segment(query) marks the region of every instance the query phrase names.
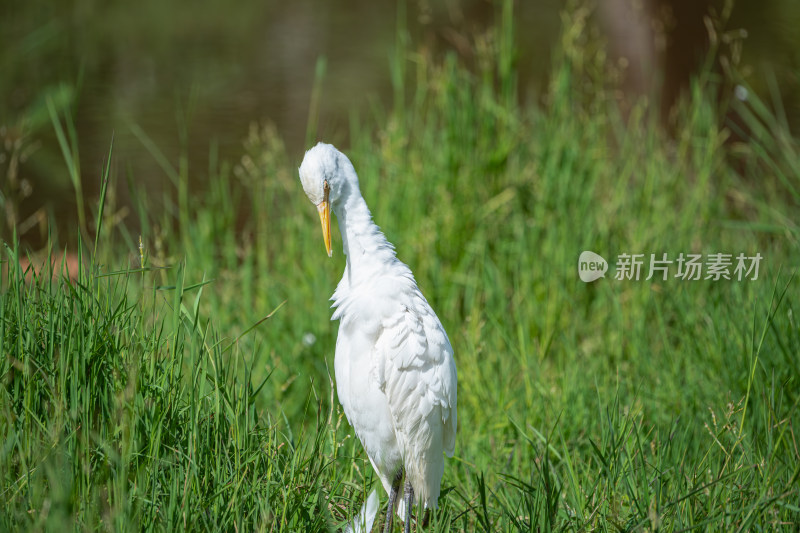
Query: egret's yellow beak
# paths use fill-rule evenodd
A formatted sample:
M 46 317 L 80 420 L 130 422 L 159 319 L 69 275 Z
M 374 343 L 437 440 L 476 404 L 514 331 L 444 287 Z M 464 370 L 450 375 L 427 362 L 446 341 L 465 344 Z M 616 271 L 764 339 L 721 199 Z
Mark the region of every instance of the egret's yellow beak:
M 332 257 L 331 240 L 330 217 L 329 188 L 327 181 L 324 184 L 324 199 L 317 207 L 321 223 L 325 248 L 329 257 Z

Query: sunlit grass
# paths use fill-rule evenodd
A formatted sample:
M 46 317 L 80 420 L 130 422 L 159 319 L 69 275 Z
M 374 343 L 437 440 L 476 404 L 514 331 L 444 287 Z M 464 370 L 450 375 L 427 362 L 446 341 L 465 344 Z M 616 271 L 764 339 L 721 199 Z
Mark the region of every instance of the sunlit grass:
M 623 120 L 604 74 L 602 57 L 589 59 L 580 9 L 569 17 L 544 103 L 520 104 L 513 77 L 509 6 L 471 73 L 452 56 L 436 61 L 399 47 L 393 69 L 398 101 L 392 111 L 354 126 L 346 151 L 356 167 L 367 203 L 441 318 L 455 348 L 459 380 L 459 433 L 455 458 L 447 461 L 441 506 L 428 531 L 769 529 L 797 527 L 799 459 L 797 445 L 800 332 L 793 309 L 798 298 L 798 159 L 797 142 L 759 100 L 730 104 L 744 119 L 740 141 L 731 142 L 723 84 L 701 76 L 691 87 L 670 137 L 638 106 Z M 234 166 L 209 157 L 210 184 L 203 194 L 187 195 L 185 161 L 172 168 L 154 145 L 149 148 L 175 186 L 174 203 L 133 187 L 131 194 L 141 219 L 142 244 L 123 227 L 102 224 L 111 215 L 95 208 L 98 238 L 73 282 L 54 280 L 45 270 L 27 281 L 13 242 L 6 248 L 0 323 L 2 436 L 0 529 L 56 529 L 69 522 L 81 529 L 327 530 L 355 512 L 375 478 L 338 405 L 331 384 L 336 328 L 326 301 L 342 273 L 343 261 L 335 234 L 333 261 L 325 256 L 314 211 L 297 183 L 296 166 L 274 128 L 255 126 Z M 613 264 L 618 253 L 762 253 L 759 279 L 752 281 L 613 280 Z M 607 278 L 587 285 L 578 280 L 577 259 L 582 250 L 593 250 L 612 262 Z M 104 166 L 109 188 L 122 186 L 112 167 Z M 65 136 L 64 154 L 78 153 Z

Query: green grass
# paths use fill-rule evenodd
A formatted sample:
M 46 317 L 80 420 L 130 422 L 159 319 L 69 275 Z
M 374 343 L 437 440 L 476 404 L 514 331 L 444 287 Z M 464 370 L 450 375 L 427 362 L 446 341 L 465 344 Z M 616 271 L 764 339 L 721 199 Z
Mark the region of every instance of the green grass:
M 623 120 L 602 54 L 596 54 L 580 7 L 568 13 L 548 92 L 539 98 L 515 92 L 511 3 L 505 3 L 492 37 L 478 43 L 476 68 L 469 72 L 450 54 L 438 61 L 399 45 L 392 69 L 396 99 L 390 111 L 378 109 L 370 120 L 354 120 L 347 147 L 376 220 L 408 264 L 450 334 L 459 372 L 459 431 L 455 458 L 446 463 L 443 497 L 427 531 L 646 530 L 794 530 L 800 523 L 798 428 L 800 330 L 794 310 L 798 297 L 800 151 L 783 120 L 753 95 L 744 103 L 721 98 L 737 80 L 702 74 L 695 79 L 667 135 L 639 104 Z M 279 133 L 267 126 L 252 128 L 238 163 L 219 162 L 210 148 L 208 190 L 189 195 L 185 157 L 175 169 L 151 142 L 148 148 L 174 186 L 172 198 L 152 198 L 128 179 L 143 239 L 116 222 L 105 198 L 127 182 L 105 165 L 103 202 L 85 205 L 83 263 L 72 281 L 20 266 L 25 255 L 11 239 L 6 246 L 0 317 L 0 482 L 1 530 L 143 530 L 312 531 L 334 529 L 356 511 L 376 479 L 336 400 L 331 377 L 336 330 L 327 301 L 344 268 L 337 234 L 333 261 L 326 258 L 314 210 L 305 197 Z M 613 264 L 618 253 L 762 253 L 759 279 L 752 281 L 622 281 L 613 279 Z M 612 262 L 607 278 L 587 285 L 577 279 L 577 256 L 589 248 Z M 72 183 L 81 184 L 76 138 L 61 134 Z

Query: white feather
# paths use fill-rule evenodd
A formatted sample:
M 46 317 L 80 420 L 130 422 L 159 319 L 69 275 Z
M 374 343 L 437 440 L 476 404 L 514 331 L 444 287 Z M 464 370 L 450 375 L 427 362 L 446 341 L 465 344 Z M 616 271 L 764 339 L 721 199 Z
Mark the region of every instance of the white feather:
M 360 511 L 356 517 L 345 527 L 345 533 L 369 533 L 372 529 L 378 509 L 378 498 L 376 490 L 372 491 L 362 506 Z

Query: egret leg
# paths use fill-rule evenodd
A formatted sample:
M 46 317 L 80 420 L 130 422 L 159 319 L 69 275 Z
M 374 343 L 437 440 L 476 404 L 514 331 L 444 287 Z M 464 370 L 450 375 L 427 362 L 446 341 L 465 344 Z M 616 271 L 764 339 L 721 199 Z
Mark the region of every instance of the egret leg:
M 404 490 L 404 496 L 406 509 L 405 510 L 406 513 L 404 527 L 404 533 L 410 533 L 411 527 L 411 517 L 412 513 L 411 510 L 413 505 L 414 499 L 414 492 L 413 487 L 408 479 L 406 479 Z
M 398 471 L 392 483 L 389 495 L 389 499 L 386 514 L 386 518 L 383 531 L 386 533 L 391 533 L 395 503 L 403 476 L 402 466 Z

